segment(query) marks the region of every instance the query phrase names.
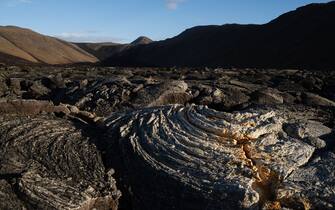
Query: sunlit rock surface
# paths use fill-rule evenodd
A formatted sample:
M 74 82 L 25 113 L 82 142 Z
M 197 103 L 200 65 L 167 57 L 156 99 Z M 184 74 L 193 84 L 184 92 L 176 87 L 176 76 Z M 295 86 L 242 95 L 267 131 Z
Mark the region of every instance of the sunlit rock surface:
M 126 181 L 131 189 L 135 209 L 239 209 L 246 208 L 251 209 L 266 206 L 281 206 L 280 201 L 276 200 L 275 192 L 277 185 L 287 178 L 289 174 L 308 162 L 315 149 L 304 142 L 285 135 L 282 130 L 282 123 L 286 120 L 281 117 L 280 113 L 263 111 L 227 113 L 214 111 L 203 106 L 192 106 L 186 107 L 175 105 L 170 106 L 148 108 L 128 113 L 114 114 L 106 121 L 111 140 L 117 139 L 122 155 Z

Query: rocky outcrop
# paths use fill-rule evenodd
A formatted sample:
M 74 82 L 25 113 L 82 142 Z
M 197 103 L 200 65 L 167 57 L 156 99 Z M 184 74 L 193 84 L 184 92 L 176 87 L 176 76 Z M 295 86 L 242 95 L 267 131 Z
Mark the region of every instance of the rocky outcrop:
M 232 114 L 215 111 L 202 106 L 194 106 L 186 107 L 174 105 L 169 106 L 149 108 L 129 113 L 117 114 L 112 115 L 105 123 L 109 127 L 110 141 L 117 140 L 123 159 L 123 165 L 127 184 L 133 195 L 134 209 L 223 209 L 251 209 L 260 207 L 279 206 L 285 206 L 286 204 L 277 199 L 276 191 L 279 184 L 284 180 L 294 171 L 308 162 L 314 151 L 313 147 L 297 139 L 287 136 L 282 129 L 283 118 L 280 113 L 263 111 L 253 112 L 237 112 Z
M 334 172 L 335 166 L 335 153 L 327 153 L 321 157 L 316 159 L 312 162 L 301 168 L 294 171 L 278 188 L 276 193 L 279 200 L 286 203 L 293 209 L 333 209 L 335 206 L 335 194 L 334 190 L 335 186 L 335 176 Z
M 335 107 L 335 102 L 326 98 L 320 96 L 316 94 L 306 92 L 306 93 L 303 94 L 303 101 L 307 104 L 313 106 L 326 106 Z
M 221 69 L 205 69 L 199 70 L 187 69 L 130 69 L 108 68 L 46 68 L 33 68 L 29 70 L 14 67 L 0 68 L 6 70 L 0 73 L 0 96 L 9 99 L 26 99 L 49 100 L 57 105 L 61 103 L 74 105 L 83 110 L 94 113 L 99 116 L 107 117 L 111 112 L 130 110 L 151 106 L 171 104 L 175 103 L 180 104 L 194 103 L 198 105 L 207 105 L 211 108 L 221 111 L 232 111 L 254 106 L 274 106 L 290 107 L 304 106 L 304 110 L 313 107 L 320 111 L 330 111 L 334 106 L 334 89 L 332 83 L 335 77 L 334 72 L 315 72 L 295 70 L 273 70 L 237 69 L 233 70 Z M 313 89 L 310 84 L 315 84 Z
M 69 88 L 66 93 L 65 100 L 67 102 L 74 105 L 83 110 L 96 113 L 98 115 L 103 116 L 107 115 L 112 112 L 118 110 L 126 110 L 130 105 L 128 102 L 131 92 L 136 86 L 130 83 L 126 78 L 122 77 L 117 77 L 112 79 L 100 80 L 89 81 L 85 80 L 80 81 L 77 85 Z
M 279 91 L 275 89 L 266 89 L 264 90 L 260 90 L 253 93 L 254 103 L 259 104 L 265 104 L 269 105 L 274 104 L 282 104 L 284 101 L 283 97 Z
M 139 108 L 145 106 L 155 106 L 171 104 L 184 104 L 192 98 L 190 94 L 186 92 L 188 88 L 188 84 L 183 81 L 166 81 L 168 82 L 163 82 L 159 84 L 150 85 L 145 88 L 143 88 L 139 91 L 134 99 L 133 104 Z
M 295 138 L 300 138 L 302 139 L 306 137 L 321 137 L 331 133 L 333 131 L 328 127 L 319 122 L 310 120 L 308 121 L 301 121 L 293 123 L 287 124 L 285 125 L 284 129 L 287 134 Z
M 172 81 L 136 84 L 123 77 L 113 79 L 96 81 L 86 84 L 83 88 L 75 87 L 67 92 L 67 97 L 69 102 L 84 110 L 94 112 L 101 116 L 106 116 L 115 111 L 146 107 L 169 104 L 184 104 L 190 100 L 193 97 L 187 92 L 188 86 L 184 81 Z
M 29 100 L 15 100 L 1 99 L 0 102 L 0 114 L 7 114 L 9 113 L 30 116 L 36 115 L 42 113 L 42 112 L 57 113 L 69 114 L 70 110 L 64 105 L 55 106 L 52 102 L 47 101 Z

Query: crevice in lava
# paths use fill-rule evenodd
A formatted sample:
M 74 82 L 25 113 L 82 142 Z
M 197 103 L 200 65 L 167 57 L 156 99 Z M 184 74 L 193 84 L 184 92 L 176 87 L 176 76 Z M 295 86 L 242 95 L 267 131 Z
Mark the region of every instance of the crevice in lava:
M 245 164 L 245 167 L 249 167 L 252 171 L 252 176 L 253 182 L 251 187 L 258 193 L 259 197 L 258 205 L 260 209 L 273 210 L 282 209 L 282 206 L 292 206 L 288 202 L 281 200 L 277 200 L 276 192 L 279 186 L 283 181 L 283 179 L 280 175 L 273 171 L 269 168 L 258 161 L 257 160 L 258 156 L 257 152 L 257 148 L 251 143 L 256 140 L 242 133 L 235 133 L 230 131 L 230 129 L 223 129 L 220 133 L 216 133 L 220 138 L 222 142 L 227 142 L 227 141 L 240 148 L 242 152 L 242 158 Z M 252 127 L 256 126 L 254 122 L 248 123 L 241 126 Z M 197 127 L 198 126 L 191 121 L 193 120 L 189 120 L 189 115 L 185 114 L 185 116 L 188 120 L 193 126 Z M 216 120 L 216 116 L 210 116 L 209 120 Z M 298 202 L 303 206 L 309 206 L 307 205 L 303 204 L 307 202 Z M 265 134 L 263 134 L 257 138 L 262 138 Z
M 263 209 L 270 210 L 271 209 L 277 210 L 281 209 L 281 203 L 276 200 L 276 196 L 275 192 L 280 182 L 281 182 L 279 176 L 268 168 L 264 166 L 258 164 L 254 159 L 252 154 L 252 150 L 250 142 L 252 139 L 244 138 L 237 141 L 240 146 L 241 144 L 241 148 L 244 153 L 244 157 L 247 163 L 247 166 L 251 168 L 253 172 L 253 176 L 254 180 L 252 187 L 259 195 L 259 206 Z

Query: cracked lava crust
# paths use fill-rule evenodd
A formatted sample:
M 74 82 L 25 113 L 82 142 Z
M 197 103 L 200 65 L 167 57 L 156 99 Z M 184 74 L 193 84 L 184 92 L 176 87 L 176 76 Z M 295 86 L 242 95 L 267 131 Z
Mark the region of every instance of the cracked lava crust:
M 111 141 L 116 139 L 123 159 L 123 170 L 126 174 L 124 183 L 131 188 L 132 197 L 135 209 L 256 209 L 260 208 L 273 209 L 279 209 L 283 205 L 292 207 L 299 204 L 295 203 L 285 204 L 286 199 L 295 199 L 290 194 L 280 197 L 277 192 L 282 182 L 293 172 L 308 162 L 312 155 L 315 148 L 297 139 L 285 135 L 282 129 L 282 125 L 285 121 L 282 114 L 272 111 L 250 111 L 231 113 L 218 112 L 203 106 L 187 106 L 171 105 L 169 106 L 148 108 L 132 112 L 114 114 L 105 121 Z

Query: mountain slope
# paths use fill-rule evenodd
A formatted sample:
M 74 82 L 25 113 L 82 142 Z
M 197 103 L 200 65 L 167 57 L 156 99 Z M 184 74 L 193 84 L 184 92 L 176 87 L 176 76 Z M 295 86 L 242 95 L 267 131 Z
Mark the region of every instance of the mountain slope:
M 89 62 L 93 63 L 98 61 L 96 58 L 78 47 L 74 45 L 61 40 L 55 38 L 42 35 L 37 33 L 30 30 L 12 26 L 6 26 L 4 27 L 0 27 L 0 53 L 4 55 L 12 56 L 34 63 L 57 64 L 65 64 L 76 63 Z
M 138 45 L 145 45 L 153 42 L 150 38 L 143 36 L 141 36 L 129 44 L 121 44 L 109 42 L 105 43 L 73 43 L 82 49 L 98 58 L 98 59 L 103 60 L 120 53 L 128 49 Z
M 334 39 L 335 35 L 335 1 L 323 4 L 313 4 L 302 7 L 294 11 L 287 13 L 268 23 L 263 25 L 246 25 L 230 24 L 219 26 L 200 26 L 189 29 L 174 38 L 145 45 L 136 46 L 114 55 L 104 61 L 103 65 L 138 66 L 199 66 L 248 67 L 281 68 L 330 68 L 335 67 L 335 59 L 333 59 L 333 53 L 335 50 L 335 43 Z

